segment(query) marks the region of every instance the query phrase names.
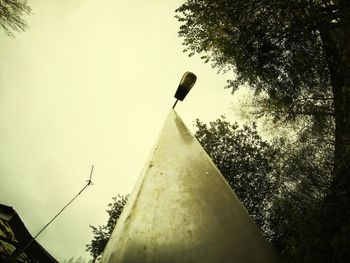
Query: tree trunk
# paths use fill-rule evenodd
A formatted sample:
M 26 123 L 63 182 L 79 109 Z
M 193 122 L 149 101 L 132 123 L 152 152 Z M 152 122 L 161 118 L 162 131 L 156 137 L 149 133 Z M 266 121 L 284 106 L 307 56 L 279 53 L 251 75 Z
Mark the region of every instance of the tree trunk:
M 350 23 L 349 4 L 348 0 L 333 1 L 337 7 L 342 11 L 341 23 L 335 28 L 330 27 L 321 29 L 321 35 L 326 53 L 331 77 L 333 91 L 335 111 L 335 154 L 334 177 L 329 196 L 326 200 L 324 208 L 321 212 L 321 227 L 320 231 L 323 236 L 323 248 L 327 255 L 321 262 L 346 262 L 350 257 Z

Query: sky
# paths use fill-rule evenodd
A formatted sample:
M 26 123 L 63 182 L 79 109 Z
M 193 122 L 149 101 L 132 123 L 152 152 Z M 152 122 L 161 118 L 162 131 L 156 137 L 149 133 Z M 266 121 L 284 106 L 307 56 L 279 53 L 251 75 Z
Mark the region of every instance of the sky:
M 174 101 L 174 94 L 184 72 L 191 71 L 197 75 L 197 82 L 184 101 L 177 104 L 176 110 L 188 127 L 194 132 L 193 121 L 197 118 L 206 122 L 214 120 L 223 114 L 233 117 L 232 104 L 239 99 L 239 95 L 231 96 L 231 91 L 223 88 L 230 75 L 219 74 L 196 55 L 190 58 L 183 51 L 182 41 L 177 34 L 180 25 L 174 17 L 174 11 L 183 1 L 139 0 L 128 1 L 124 0 L 31 0 L 32 14 L 26 18 L 29 28 L 24 32 L 15 34 L 15 38 L 0 34 L 0 203 L 14 207 L 31 233 L 35 235 L 87 182 L 92 164 L 94 165 L 93 186 L 87 188 L 37 239 L 59 262 L 72 257 L 89 257 L 84 247 L 93 238 L 89 225 L 105 225 L 107 218 L 106 207 L 114 195 L 130 193 L 145 162 Z

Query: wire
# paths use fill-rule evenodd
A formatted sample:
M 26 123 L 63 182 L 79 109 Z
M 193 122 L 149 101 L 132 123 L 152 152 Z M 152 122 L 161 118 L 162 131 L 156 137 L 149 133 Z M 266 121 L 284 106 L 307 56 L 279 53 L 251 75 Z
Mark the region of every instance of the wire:
M 16 258 L 28 248 L 36 239 L 55 219 L 75 200 L 89 185 L 92 185 L 92 176 L 94 168 L 94 165 L 92 165 L 89 178 L 86 185 L 79 191 L 77 195 L 76 195 L 59 211 L 43 228 L 26 244 L 23 249 L 20 249 L 16 254 L 16 251 L 12 253 L 8 259 L 10 262 L 16 260 Z

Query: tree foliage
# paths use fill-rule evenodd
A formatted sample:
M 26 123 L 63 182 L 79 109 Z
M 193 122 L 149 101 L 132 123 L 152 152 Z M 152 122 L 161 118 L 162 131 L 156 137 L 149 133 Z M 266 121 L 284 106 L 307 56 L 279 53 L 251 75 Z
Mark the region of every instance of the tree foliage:
M 100 259 L 100 258 L 117 222 L 126 203 L 128 199 L 129 195 L 118 195 L 112 198 L 114 200 L 108 204 L 109 208 L 105 211 L 108 213 L 108 217 L 107 224 L 97 227 L 89 225 L 93 233 L 93 238 L 91 242 L 87 246 L 87 251 L 89 251 L 93 259 L 93 263 Z
M 31 12 L 31 8 L 27 5 L 27 0 L 0 0 L 0 27 L 9 35 L 13 36 L 13 31 L 23 31 L 27 28 L 27 24 L 23 18 L 23 16 L 27 15 Z
M 276 175 L 273 168 L 273 161 L 278 154 L 279 150 L 278 144 L 272 145 L 263 139 L 258 135 L 255 124 L 251 127 L 245 126 L 241 128 L 235 123 L 232 124 L 222 118 L 208 124 L 200 122 L 198 119 L 195 124 L 197 129 L 195 136 L 199 141 L 235 192 L 257 224 L 267 232 L 267 225 L 266 217 L 269 212 L 270 204 L 277 186 L 277 182 Z
M 334 143 L 331 131 L 327 136 L 321 138 L 310 128 L 304 130 L 297 139 L 288 142 L 284 147 L 278 162 L 280 163 L 279 172 L 281 175 L 281 182 L 279 193 L 273 203 L 273 212 L 269 219 L 273 230 L 271 241 L 273 246 L 280 256 L 282 262 L 322 262 L 325 260 L 324 253 L 326 252 L 321 249 L 322 235 L 319 230 L 322 225 L 320 217 L 324 204 L 329 193 L 332 179 L 334 160 Z
M 239 128 L 237 124 L 232 124 L 221 118 L 207 125 L 197 120 L 196 125 L 197 129 L 196 136 L 249 212 L 277 253 L 280 257 L 282 262 L 316 262 L 314 259 L 323 255 L 317 247 L 318 243 L 318 219 L 325 198 L 329 192 L 332 172 L 334 146 L 332 140 L 320 139 L 310 127 L 306 129 L 295 139 L 285 138 L 275 139 L 270 142 L 262 139 L 257 133 L 256 126 Z M 331 130 L 328 138 L 332 139 Z
M 315 130 L 322 137 L 329 129 L 333 130 L 334 146 L 334 159 L 332 182 L 328 197 L 322 206 L 319 225 L 324 237 L 318 248 L 331 251 L 322 258 L 326 262 L 341 262 L 350 256 L 350 242 L 346 241 L 350 233 L 350 157 L 350 10 L 350 1 L 346 0 L 238 0 L 234 1 L 224 0 L 188 0 L 176 10 L 178 19 L 182 23 L 179 33 L 184 39 L 184 44 L 190 55 L 201 53 L 206 62 L 212 61 L 214 67 L 226 70 L 233 70 L 233 80 L 229 81 L 229 86 L 234 90 L 243 85 L 247 85 L 253 89 L 257 95 L 264 96 L 260 100 L 261 109 L 273 114 L 275 118 L 289 121 L 300 120 L 302 125 L 307 121 L 323 129 Z
M 256 0 L 245 1 L 241 0 L 233 1 L 222 0 L 212 1 L 195 1 L 190 0 L 177 9 L 179 20 L 184 23 L 180 28 L 179 35 L 184 37 L 184 44 L 190 52 L 202 53 L 205 60 L 213 62 L 216 67 L 234 70 L 235 79 L 229 82 L 229 86 L 235 90 L 241 85 L 247 84 L 254 89 L 257 93 L 266 92 L 270 101 L 290 117 L 296 117 L 301 111 L 305 114 L 316 113 L 327 116 L 333 114 L 333 106 L 330 75 L 327 65 L 327 61 L 318 27 L 335 26 L 336 22 L 327 17 L 336 18 L 337 10 L 325 1 L 305 1 L 283 0 L 272 1 Z

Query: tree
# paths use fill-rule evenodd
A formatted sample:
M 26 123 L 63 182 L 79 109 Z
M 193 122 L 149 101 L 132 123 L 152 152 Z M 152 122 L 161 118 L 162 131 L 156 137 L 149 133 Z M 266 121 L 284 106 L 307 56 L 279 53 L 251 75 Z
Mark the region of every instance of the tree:
M 99 260 L 109 239 L 116 224 L 126 203 L 128 199 L 129 195 L 118 195 L 112 198 L 113 202 L 108 204 L 108 208 L 106 211 L 109 217 L 106 225 L 99 226 L 97 227 L 90 225 L 93 233 L 93 238 L 90 244 L 87 245 L 87 251 L 89 251 L 93 259 L 92 262 L 96 262 L 96 260 Z
M 26 15 L 30 14 L 31 10 L 27 3 L 27 0 L 0 0 L 0 26 L 8 35 L 13 36 L 12 30 L 13 31 L 23 31 L 27 28 L 27 24 L 23 18 L 24 15 Z
M 321 140 L 310 127 L 304 129 L 302 133 L 295 139 L 285 138 L 275 139 L 271 142 L 263 140 L 257 133 L 256 126 L 239 128 L 237 124 L 232 124 L 221 118 L 208 124 L 196 120 L 196 136 L 244 205 L 280 257 L 282 262 L 317 262 L 312 260 L 316 256 L 322 256 L 319 249 L 314 249 L 318 246 L 317 231 L 318 215 L 324 200 L 328 193 L 330 188 L 332 169 L 333 143 L 325 137 Z
M 251 127 L 245 126 L 240 129 L 236 122 L 232 124 L 222 118 L 208 124 L 200 122 L 197 118 L 195 125 L 197 129 L 195 136 L 199 141 L 235 192 L 254 220 L 261 229 L 267 238 L 269 238 L 269 228 L 267 218 L 271 211 L 271 203 L 275 196 L 279 181 L 274 168 L 274 160 L 279 156 L 280 148 L 280 144 L 276 141 L 272 144 L 262 139 L 258 134 L 255 125 Z
M 331 251 L 324 260 L 341 262 L 350 249 L 350 242 L 345 242 L 350 234 L 350 224 L 348 219 L 350 214 L 350 135 L 350 2 L 345 0 L 238 0 L 234 1 L 222 0 L 208 1 L 188 0 L 176 10 L 178 14 L 178 20 L 182 22 L 179 33 L 184 39 L 184 43 L 191 55 L 202 52 L 204 60 L 213 62 L 213 66 L 224 70 L 233 69 L 235 79 L 229 82 L 229 86 L 236 90 L 240 85 L 248 84 L 258 94 L 267 95 L 263 100 L 277 117 L 292 120 L 306 116 L 315 123 L 334 123 L 334 167 L 332 187 L 323 210 L 322 222 L 327 226 L 323 232 L 326 248 Z
M 321 138 L 308 126 L 295 140 L 289 140 L 285 146 L 278 161 L 280 164 L 278 168 L 281 179 L 279 193 L 274 201 L 271 215 L 269 219 L 270 224 L 273 228 L 271 240 L 274 248 L 280 256 L 282 262 L 323 262 L 323 258 L 326 250 L 321 249 L 321 243 L 323 239 L 320 229 L 323 225 L 320 221 L 320 215 L 327 196 L 329 194 L 333 170 L 334 146 L 330 129 L 328 136 Z

